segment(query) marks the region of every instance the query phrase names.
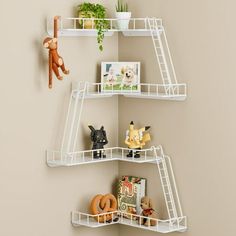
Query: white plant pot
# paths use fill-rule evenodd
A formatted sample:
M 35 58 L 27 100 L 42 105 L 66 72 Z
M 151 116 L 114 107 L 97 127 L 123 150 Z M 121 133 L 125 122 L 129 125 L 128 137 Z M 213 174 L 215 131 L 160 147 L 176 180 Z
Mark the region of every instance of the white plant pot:
M 131 12 L 116 12 L 117 24 L 117 28 L 120 30 L 127 30 L 129 28 L 129 24 L 131 16 Z

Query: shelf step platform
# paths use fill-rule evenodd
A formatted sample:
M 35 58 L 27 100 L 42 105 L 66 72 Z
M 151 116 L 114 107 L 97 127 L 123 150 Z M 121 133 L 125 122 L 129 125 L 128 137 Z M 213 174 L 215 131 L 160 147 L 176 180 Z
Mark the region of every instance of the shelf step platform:
M 80 81 L 73 84 L 72 88 L 73 92 L 73 96 L 76 97 L 78 93 L 82 99 L 82 93 L 79 93 L 79 91 L 84 90 L 85 93 L 84 96 L 85 99 L 98 98 L 102 98 L 111 97 L 117 95 L 122 95 L 126 97 L 133 98 L 153 99 L 164 100 L 168 100 L 181 101 L 185 100 L 187 95 L 187 91 L 186 84 L 161 84 L 139 83 L 136 86 L 137 90 L 131 89 L 122 90 L 115 85 L 110 86 L 106 86 L 105 84 L 100 83 L 84 82 Z
M 67 167 L 88 164 L 98 163 L 112 161 L 123 161 L 137 163 L 158 163 L 162 161 L 163 155 L 163 151 L 161 146 L 156 146 L 158 147 L 153 147 L 146 149 L 139 150 L 140 154 L 139 158 L 134 158 L 134 152 L 138 150 L 133 150 L 133 157 L 127 157 L 127 155 L 132 149 L 125 148 L 119 147 L 115 147 L 100 149 L 96 150 L 96 152 L 102 151 L 106 156 L 105 158 L 94 158 L 94 150 L 89 150 L 67 153 L 69 152 L 57 151 L 47 150 L 46 155 L 47 163 L 49 167 Z
M 106 21 L 108 26 L 105 32 L 104 36 L 112 36 L 116 32 L 121 32 L 125 36 L 153 36 L 150 27 L 149 29 L 148 21 L 152 22 L 157 21 L 159 28 L 158 32 L 155 32 L 156 36 L 162 33 L 162 19 L 156 18 L 151 18 L 145 17 L 147 18 L 131 18 L 129 22 L 129 29 L 118 29 L 118 21 L 127 21 L 127 19 L 123 19 L 119 20 L 114 18 L 108 18 L 104 19 Z M 60 18 L 60 26 L 58 35 L 65 37 L 71 37 L 76 36 L 74 37 L 85 36 L 92 36 L 96 37 L 97 35 L 96 22 L 103 20 L 103 19 L 89 18 L 77 18 L 70 17 L 66 18 Z M 53 19 L 48 17 L 47 24 L 47 31 L 50 36 L 53 36 Z
M 183 216 L 171 219 L 164 220 L 156 219 L 138 215 L 128 213 L 124 213 L 119 211 L 113 211 L 115 212 L 104 213 L 96 215 L 89 214 L 81 212 L 72 212 L 72 225 L 76 227 L 79 226 L 84 226 L 92 228 L 96 228 L 110 225 L 114 224 L 118 224 L 125 225 L 151 231 L 162 233 L 178 232 L 182 232 L 186 231 L 187 227 L 187 221 L 186 216 Z M 147 219 L 145 220 L 149 223 L 147 226 L 141 225 L 141 219 Z M 106 218 L 104 217 L 109 217 L 109 221 L 107 222 L 103 220 L 103 222 L 101 222 L 101 217 Z M 151 226 L 150 223 L 150 219 L 151 220 L 156 222 L 156 226 Z M 98 222 L 98 219 L 100 219 L 100 222 Z

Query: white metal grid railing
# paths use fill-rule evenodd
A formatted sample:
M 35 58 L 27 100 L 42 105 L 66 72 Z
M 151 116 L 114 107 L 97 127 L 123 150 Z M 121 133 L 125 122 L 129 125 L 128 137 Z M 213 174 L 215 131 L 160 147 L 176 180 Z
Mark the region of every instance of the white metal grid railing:
M 150 29 L 153 43 L 156 56 L 160 71 L 163 83 L 163 84 L 168 85 L 177 84 L 178 82 L 177 81 L 176 74 L 173 62 L 168 43 L 164 27 L 159 25 L 159 23 L 155 20 L 157 19 L 148 19 L 148 25 Z M 171 89 L 171 93 L 174 93 L 172 85 L 168 87 L 164 87 L 167 95 Z M 162 33 L 160 35 L 160 29 Z
M 143 83 L 139 83 L 135 84 L 129 89 L 124 91 L 121 87 L 120 89 L 115 88 L 115 84 L 110 85 L 108 90 L 105 84 L 104 83 L 82 82 L 81 81 L 76 84 L 76 86 L 73 91 L 76 93 L 82 89 L 80 88 L 85 86 L 83 85 L 86 84 L 85 96 L 108 95 L 134 95 L 146 97 L 158 97 L 160 96 L 171 97 L 186 96 L 187 92 L 186 84 L 182 83 L 183 84 L 163 84 Z M 133 86 L 136 86 L 137 89 L 133 89 Z
M 123 19 L 110 18 L 100 19 L 102 18 L 84 18 L 72 17 L 68 17 L 66 18 L 62 18 L 61 17 L 59 26 L 60 26 L 59 30 L 61 31 L 66 30 L 75 30 L 79 31 L 84 30 L 88 31 L 97 29 L 96 28 L 96 22 L 101 20 L 107 22 L 107 25 L 106 30 L 111 31 L 123 31 L 125 30 L 120 30 L 117 25 L 118 25 L 117 22 Z M 149 31 L 148 23 L 148 19 L 154 23 L 154 19 L 160 27 L 161 25 L 162 27 L 162 19 L 156 18 L 150 18 L 147 17 L 143 18 L 131 18 L 129 21 L 129 29 L 127 29 L 131 31 L 140 30 L 145 30 Z M 52 18 L 48 18 L 47 23 L 47 28 L 49 32 L 51 31 L 53 26 L 52 23 L 53 22 Z M 89 21 L 90 27 L 91 28 L 86 28 L 86 23 L 88 23 Z
M 163 159 L 163 153 L 162 148 L 161 146 L 153 147 L 155 146 L 151 147 L 152 148 L 137 150 L 140 154 L 140 158 L 135 158 L 135 152 L 137 151 L 136 149 L 132 149 L 120 147 L 115 147 L 100 149 L 92 150 L 88 150 L 73 152 L 54 151 L 50 150 L 47 151 L 47 163 L 53 164 L 54 163 L 58 163 L 58 165 L 63 165 L 63 163 L 66 165 L 74 164 L 72 165 L 79 164 L 77 165 L 84 164 L 93 163 L 94 161 L 99 162 L 99 161 L 114 160 L 121 160 L 139 162 L 149 162 L 160 161 L 162 157 Z M 106 158 L 94 158 L 94 152 L 100 152 L 98 151 L 104 152 L 102 153 L 106 154 Z M 126 156 L 131 150 L 132 152 L 132 157 L 128 157 Z M 158 153 L 157 155 L 154 153 Z
M 135 227 L 153 231 L 165 233 L 176 231 L 181 231 L 186 230 L 187 221 L 186 216 L 170 219 L 165 220 L 148 217 L 119 211 L 115 211 L 106 213 L 103 213 L 95 215 L 76 211 L 77 212 L 72 212 L 72 223 L 75 227 L 76 226 L 99 227 L 107 225 L 116 224 L 121 224 Z M 106 220 L 102 222 L 97 221 L 101 216 L 105 218 L 108 214 L 110 219 L 111 218 L 107 223 Z M 142 225 L 141 222 L 142 219 L 144 219 L 148 222 L 147 226 Z M 157 223 L 156 224 L 155 226 L 151 226 L 150 222 L 151 220 Z
M 117 211 L 115 211 L 111 212 L 101 213 L 96 215 L 80 212 L 72 212 L 72 224 L 77 224 L 82 225 L 89 226 L 93 225 L 93 227 L 105 225 L 107 224 L 117 223 L 119 222 L 118 215 L 121 212 Z M 109 214 L 109 223 L 107 222 L 106 217 L 107 219 Z M 102 216 L 103 218 L 103 220 L 99 220 Z

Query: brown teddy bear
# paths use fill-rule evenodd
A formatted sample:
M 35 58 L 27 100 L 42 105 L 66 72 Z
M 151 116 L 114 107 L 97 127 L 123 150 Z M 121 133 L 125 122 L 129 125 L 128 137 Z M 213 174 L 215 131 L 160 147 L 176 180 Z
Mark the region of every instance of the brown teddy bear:
M 141 203 L 140 205 L 143 210 L 141 214 L 143 216 L 157 219 L 157 214 L 155 210 L 154 211 L 152 201 L 149 197 L 145 196 L 141 198 Z M 151 220 L 146 218 L 140 217 L 139 222 L 141 225 L 150 226 L 148 225 L 155 226 L 157 225 L 157 220 Z

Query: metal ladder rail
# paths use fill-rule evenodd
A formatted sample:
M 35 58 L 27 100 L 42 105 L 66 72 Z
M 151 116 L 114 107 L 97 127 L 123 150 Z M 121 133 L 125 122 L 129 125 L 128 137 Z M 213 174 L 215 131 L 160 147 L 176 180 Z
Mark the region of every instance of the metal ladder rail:
M 172 218 L 172 214 L 170 213 L 169 206 L 167 203 L 168 199 L 167 201 L 167 197 L 168 193 L 166 193 L 166 189 L 165 189 L 163 181 L 162 174 L 161 170 L 162 170 L 159 165 L 160 165 L 160 161 L 156 161 L 158 168 L 159 173 L 161 181 L 162 189 L 163 189 L 164 197 L 166 205 L 169 218 Z M 162 155 L 161 159 L 161 163 L 164 159 L 163 149 L 161 147 L 161 154 L 162 152 L 161 157 Z M 156 149 L 153 150 L 155 150 L 155 153 L 156 159 L 158 155 L 157 154 Z
M 67 114 L 64 130 L 61 147 L 61 151 L 64 152 L 66 151 L 67 153 L 75 151 L 74 150 L 76 145 L 78 130 L 78 126 L 80 122 L 83 106 L 83 105 L 85 94 L 87 84 L 85 83 L 83 88 L 81 89 L 80 83 L 75 97 L 74 91 L 75 93 L 74 89 L 71 93 L 70 100 L 68 109 Z M 81 102 L 79 110 L 79 116 L 76 120 L 76 116 L 78 112 L 78 104 L 80 99 L 82 101 Z M 75 137 L 77 137 L 72 140 L 72 139 L 74 131 L 75 131 Z M 68 133 L 68 140 L 66 140 L 67 136 Z
M 83 107 L 85 95 L 87 88 L 87 83 L 85 83 L 84 88 L 81 92 L 82 93 L 81 100 L 81 104 L 79 112 L 79 117 L 77 121 L 77 124 L 76 131 L 74 139 L 73 144 L 72 152 L 76 152 L 75 151 L 77 140 L 79 128 L 79 126 L 81 118 Z M 76 99 L 79 99 L 80 95 L 81 94 L 76 95 L 79 97 Z
M 177 201 L 179 213 L 179 217 L 183 217 L 183 213 L 180 201 L 177 187 L 174 174 L 171 161 L 170 157 L 165 155 L 165 159 L 166 159 L 169 166 L 171 176 L 174 188 L 174 190 Z
M 169 90 L 167 86 L 165 85 L 169 85 L 172 84 L 168 66 L 166 58 L 165 53 L 163 46 L 159 28 L 162 27 L 157 25 L 157 21 L 155 18 L 149 19 L 151 18 L 148 18 L 148 22 L 150 30 L 155 52 L 157 60 L 161 74 L 162 80 L 165 87 L 164 88 L 167 95 L 169 91 Z M 163 26 L 161 29 L 164 30 Z M 152 20 L 152 24 L 151 22 Z
M 177 78 L 176 74 L 175 69 L 172 58 L 169 47 L 168 44 L 169 46 L 166 34 L 163 26 L 162 25 L 163 30 L 163 34 L 165 43 L 166 45 L 167 51 L 171 66 L 174 80 L 174 84 L 175 84 L 179 83 L 177 82 Z M 156 23 L 157 25 L 157 22 Z
M 174 219 L 178 218 L 178 216 L 177 212 L 174 198 L 171 186 L 167 169 L 165 161 L 165 155 L 164 155 L 162 147 L 161 146 L 161 150 L 162 156 L 161 161 L 157 161 L 157 164 L 160 176 L 162 188 L 163 189 L 164 197 L 166 205 L 169 218 L 170 219 Z M 155 148 L 155 153 L 157 159 L 157 153 Z M 165 184 L 164 182 L 165 180 Z
M 67 113 L 65 124 L 63 134 L 61 145 L 61 152 L 64 152 L 65 150 L 65 145 L 66 133 L 68 132 L 66 132 L 68 128 L 69 122 L 70 113 L 72 104 L 74 99 L 73 98 L 73 93 L 71 93 L 70 97 L 69 104 L 68 108 Z
M 166 163 L 164 158 L 162 163 L 159 164 L 163 165 L 163 167 L 162 169 L 160 165 L 160 172 L 162 172 L 163 170 L 164 173 L 161 178 L 163 179 L 163 189 L 165 189 L 164 193 L 166 194 L 166 199 L 167 199 L 166 205 L 168 206 L 170 218 L 172 219 L 174 218 L 178 218 L 178 216 L 177 212 L 174 198 L 172 189 L 169 178 L 168 171 L 166 167 Z M 165 179 L 166 183 L 165 185 L 164 181 Z M 168 195 L 169 197 L 168 199 L 167 197 Z
M 160 66 L 161 65 L 165 66 L 162 69 L 163 74 L 166 74 L 165 82 L 167 82 L 167 84 L 172 84 L 171 76 L 170 73 L 167 61 L 166 56 L 164 49 L 164 44 L 163 44 L 161 36 L 162 32 L 165 32 L 163 25 L 159 26 L 156 19 L 154 17 L 154 29 L 156 30 L 157 40 L 155 40 L 156 44 L 158 42 L 159 44 L 157 48 L 157 49 L 160 48 L 161 54 L 159 54 L 159 57 L 163 57 L 163 63 L 160 62 Z M 168 46 L 167 44 L 166 46 Z
M 171 81 L 175 83 L 173 84 L 178 84 L 175 69 L 172 58 L 170 51 L 168 42 L 164 27 L 162 24 L 160 27 L 162 29 L 162 33 L 164 37 L 164 43 L 167 50 L 167 55 L 169 59 L 170 64 L 173 77 L 173 79 L 170 75 L 170 80 L 171 78 L 175 81 Z M 172 87 L 171 85 L 170 89 L 171 88 L 173 94 L 174 94 L 176 87 Z M 155 25 L 157 29 L 158 27 L 158 23 L 156 18 L 155 20 Z

